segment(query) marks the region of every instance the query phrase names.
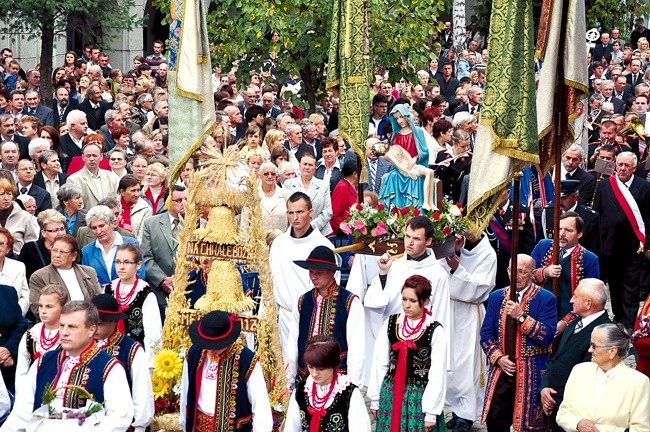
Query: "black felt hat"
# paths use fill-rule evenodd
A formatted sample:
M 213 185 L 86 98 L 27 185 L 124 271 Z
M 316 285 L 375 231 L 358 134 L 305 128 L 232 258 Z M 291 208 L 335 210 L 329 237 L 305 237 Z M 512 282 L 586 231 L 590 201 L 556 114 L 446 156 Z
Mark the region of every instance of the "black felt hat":
M 107 322 L 111 322 L 118 321 L 122 319 L 126 319 L 129 317 L 120 311 L 119 305 L 116 299 L 112 295 L 106 294 L 98 294 L 92 299 L 92 303 L 96 306 L 97 310 L 98 310 L 101 321 Z
M 302 261 L 294 261 L 295 264 L 306 269 L 323 269 L 336 271 L 343 269 L 337 266 L 336 259 L 333 251 L 329 248 L 325 246 L 318 246 L 312 250 L 312 251 L 307 259 Z
M 205 315 L 202 319 L 195 321 L 190 325 L 189 330 L 190 338 L 193 344 L 203 349 L 210 350 L 216 350 L 226 348 L 235 342 L 241 333 L 241 320 L 234 314 L 221 311 L 212 311 Z

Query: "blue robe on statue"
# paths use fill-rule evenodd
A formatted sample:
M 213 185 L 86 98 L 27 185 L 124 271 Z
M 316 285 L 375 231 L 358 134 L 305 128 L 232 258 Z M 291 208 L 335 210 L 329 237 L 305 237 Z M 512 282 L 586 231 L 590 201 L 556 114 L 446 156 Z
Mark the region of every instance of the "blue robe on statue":
M 388 208 L 395 206 L 401 208 L 408 206 L 412 206 L 417 208 L 421 208 L 424 202 L 424 176 L 418 176 L 415 180 L 405 175 L 397 169 L 393 169 L 382 177 L 381 185 L 379 194 L 380 202 Z M 395 106 L 392 110 L 389 117 L 393 128 L 392 143 L 401 129 L 393 114 L 398 111 L 408 122 L 411 128 L 417 149 L 418 153 L 417 164 L 422 166 L 428 168 L 429 154 L 423 130 L 414 124 L 407 106 L 401 104 Z

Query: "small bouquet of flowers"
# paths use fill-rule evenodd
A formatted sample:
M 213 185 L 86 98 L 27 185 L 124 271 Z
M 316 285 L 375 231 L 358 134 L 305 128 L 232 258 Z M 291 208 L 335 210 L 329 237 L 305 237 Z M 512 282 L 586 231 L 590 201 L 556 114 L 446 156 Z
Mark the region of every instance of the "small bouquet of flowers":
M 74 385 L 70 385 L 54 388 L 50 385 L 47 385 L 43 393 L 42 398 L 43 405 L 34 412 L 30 421 L 26 429 L 29 432 L 58 432 L 64 430 L 67 432 L 82 431 L 87 431 L 100 424 L 104 416 L 104 408 L 103 404 L 96 402 L 92 394 L 82 387 Z M 56 393 L 62 389 L 66 389 L 75 394 L 81 401 L 85 400 L 85 406 L 76 409 L 62 407 L 60 400 L 56 400 Z
M 162 414 L 178 412 L 180 401 L 181 382 L 184 354 L 183 350 L 160 349 L 154 359 L 154 368 L 151 376 L 155 405 L 155 413 Z

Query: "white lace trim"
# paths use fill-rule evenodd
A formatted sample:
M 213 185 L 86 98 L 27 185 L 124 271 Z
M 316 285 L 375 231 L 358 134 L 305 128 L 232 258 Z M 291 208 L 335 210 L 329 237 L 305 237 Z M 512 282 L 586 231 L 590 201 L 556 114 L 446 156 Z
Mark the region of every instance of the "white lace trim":
M 346 375 L 338 374 L 334 389 L 325 404 L 325 408 L 330 407 L 337 395 L 340 394 L 348 388 L 352 383 L 351 379 Z M 305 392 L 309 399 L 310 404 L 314 404 L 311 395 L 313 386 L 316 385 L 316 392 L 319 397 L 324 397 L 329 392 L 331 384 L 322 386 L 315 384 L 311 376 L 309 376 L 305 384 Z

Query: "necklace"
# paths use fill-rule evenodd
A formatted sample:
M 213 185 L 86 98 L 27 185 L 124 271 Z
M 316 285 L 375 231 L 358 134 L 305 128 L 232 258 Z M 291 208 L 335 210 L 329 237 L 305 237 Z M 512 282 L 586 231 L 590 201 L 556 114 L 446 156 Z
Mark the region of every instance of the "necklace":
M 411 338 L 416 335 L 420 332 L 424 324 L 426 317 L 426 313 L 423 314 L 417 325 L 413 326 L 410 325 L 406 316 L 404 317 L 404 321 L 402 331 L 406 339 Z
M 121 284 L 121 280 L 118 281 L 115 291 L 115 296 L 117 301 L 120 306 L 128 305 L 132 299 L 132 297 L 135 292 L 139 279 L 137 274 L 135 280 L 130 290 L 124 295 L 120 292 Z
M 57 344 L 60 336 L 58 330 L 55 330 L 55 336 L 47 337 L 45 330 L 45 325 L 42 325 L 41 332 L 39 342 L 40 343 L 41 351 L 46 352 L 48 351 Z
M 333 375 L 328 392 L 322 397 L 318 396 L 316 388 L 317 386 L 316 382 L 313 384 L 311 393 L 312 399 L 312 407 L 318 410 L 323 409 L 326 403 L 329 399 L 332 394 L 336 384 L 338 375 L 335 369 Z

